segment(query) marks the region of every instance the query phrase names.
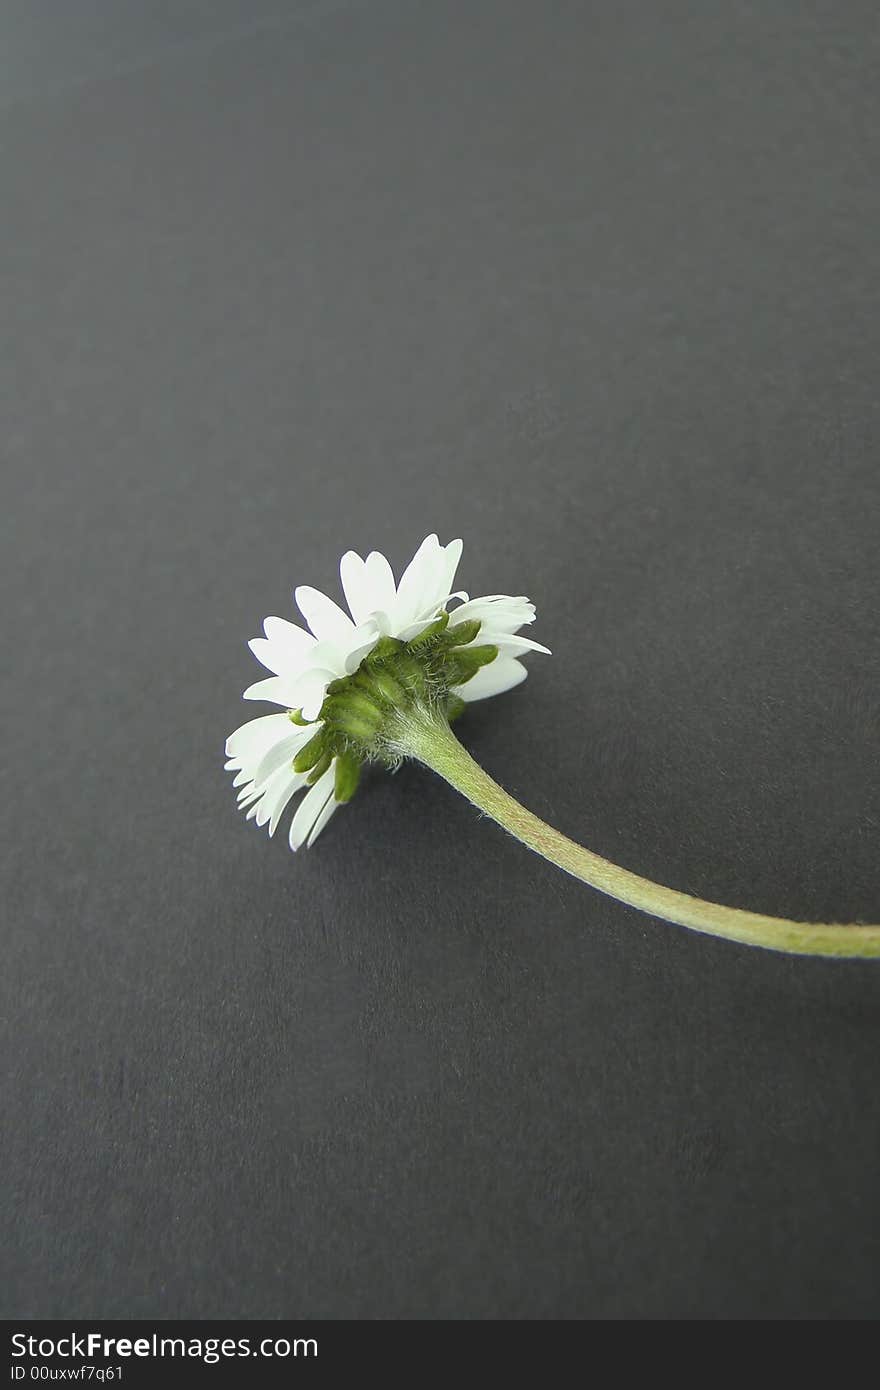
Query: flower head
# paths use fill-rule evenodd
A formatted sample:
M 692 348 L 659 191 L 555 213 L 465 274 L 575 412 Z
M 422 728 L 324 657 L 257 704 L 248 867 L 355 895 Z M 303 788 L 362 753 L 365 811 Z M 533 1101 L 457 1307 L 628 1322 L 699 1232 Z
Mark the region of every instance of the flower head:
M 451 720 L 457 718 L 467 703 L 507 691 L 526 679 L 521 657 L 526 651 L 548 651 L 518 631 L 535 620 L 535 607 L 524 597 L 495 595 L 474 599 L 452 588 L 463 545 L 459 539 L 441 547 L 436 535 L 426 537 L 396 585 L 389 561 L 376 551 L 365 559 L 349 550 L 340 561 L 341 583 L 351 616 L 322 592 L 304 585 L 295 590 L 295 600 L 309 630 L 276 616 L 265 619 L 263 636 L 248 643 L 255 656 L 273 675 L 248 687 L 244 699 L 271 701 L 285 711 L 246 722 L 227 739 L 227 770 L 234 771 L 240 806 L 272 835 L 294 794 L 307 789 L 290 823 L 290 848 L 313 843 L 337 807 L 353 797 L 364 761 L 393 765 L 400 760 L 394 737 L 398 721 L 416 707 Z

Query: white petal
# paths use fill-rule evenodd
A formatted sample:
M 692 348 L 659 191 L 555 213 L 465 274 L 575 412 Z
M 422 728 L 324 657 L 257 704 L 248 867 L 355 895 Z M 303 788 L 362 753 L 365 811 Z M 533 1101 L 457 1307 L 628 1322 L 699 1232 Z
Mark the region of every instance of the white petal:
M 268 817 L 268 813 L 265 809 L 267 795 L 271 796 L 279 780 L 283 781 L 291 770 L 287 767 L 275 771 L 274 775 L 252 793 L 252 798 L 255 802 L 248 813 L 247 819 L 255 818 L 257 826 L 262 826 Z M 243 806 L 248 803 L 242 801 Z
M 380 635 L 390 636 L 392 633 L 393 624 L 389 613 L 383 610 L 374 610 L 370 619 L 376 626 Z
M 441 586 L 446 593 L 451 590 L 463 549 L 463 542 L 460 538 L 449 543 L 444 549 L 443 560 L 440 573 Z
M 421 632 L 434 621 L 452 598 L 460 598 L 467 599 L 467 595 L 463 590 L 458 592 L 444 595 L 439 603 L 433 601 L 427 609 L 420 613 L 414 621 L 402 627 L 398 627 L 394 635 L 400 640 L 409 641 Z M 378 618 L 382 615 L 373 615 Z
M 468 703 L 503 693 L 521 683 L 527 677 L 527 670 L 517 659 L 499 656 L 492 663 L 479 669 L 474 677 L 464 684 L 456 688 L 455 693 Z
M 297 626 L 278 617 L 269 617 L 264 621 L 265 638 L 253 638 L 248 644 L 257 659 L 270 670 L 278 674 L 294 674 L 304 666 L 315 643 L 315 638 Z
M 280 781 L 277 792 L 273 792 L 272 803 L 269 808 L 269 837 L 273 836 L 283 813 L 292 796 L 306 784 L 307 773 L 300 774 L 292 772 L 289 777 Z
M 316 820 L 307 841 L 307 847 L 311 847 L 341 803 L 337 802 L 332 791 L 321 813 Z
M 398 629 L 395 635 L 400 640 L 404 642 L 410 641 L 426 629 L 435 619 L 437 615 L 436 610 L 432 608 L 428 615 L 422 617 L 404 627 Z
M 271 616 L 265 619 L 263 624 L 266 637 L 274 643 L 286 645 L 290 650 L 299 653 L 307 654 L 316 641 L 313 635 L 297 625 L 279 617 Z
M 331 765 L 308 792 L 299 805 L 292 821 L 289 834 L 289 843 L 292 850 L 298 849 L 305 841 L 311 832 L 316 821 L 325 807 L 328 796 L 332 795 L 335 776 L 335 766 Z
M 383 611 L 390 612 L 396 600 L 396 586 L 392 569 L 387 559 L 381 552 L 372 551 L 366 559 L 364 577 L 369 589 L 368 612 Z
M 355 551 L 347 551 L 340 560 L 340 581 L 354 622 L 359 623 L 365 619 L 371 610 L 369 599 L 369 588 L 365 572 L 365 562 Z
M 547 647 L 531 639 L 522 636 L 503 633 L 493 633 L 490 626 L 481 630 L 476 640 L 477 644 L 493 644 L 498 646 L 502 653 L 515 652 L 535 651 L 545 654 L 552 654 Z
M 535 612 L 534 605 L 524 597 L 516 598 L 502 595 L 481 597 L 468 601 L 452 612 L 450 626 L 466 621 L 475 620 L 512 633 L 522 626 L 534 622 Z
M 335 673 L 319 669 L 309 669 L 296 681 L 296 698 L 293 708 L 301 708 L 303 718 L 310 721 L 317 719 L 324 700 L 327 685 L 335 678 Z
M 381 634 L 376 620 L 370 619 L 355 630 L 354 640 L 345 658 L 344 670 L 346 674 L 352 674 L 376 644 Z
M 315 719 L 323 701 L 323 693 L 327 685 L 339 673 L 323 668 L 314 669 L 310 667 L 296 677 L 274 677 L 255 683 L 244 692 L 243 698 L 250 700 L 267 700 L 290 709 L 302 708 L 305 719 Z
M 350 635 L 353 625 L 351 620 L 335 602 L 321 592 L 309 586 L 299 586 L 295 592 L 296 603 L 314 635 L 319 639 L 346 644 Z
M 467 591 L 459 590 L 448 593 L 442 600 L 442 606 L 445 608 L 452 599 L 459 599 L 463 605 L 470 600 Z M 458 612 L 456 608 L 453 612 Z
M 228 737 L 226 744 L 226 753 L 229 758 L 234 758 L 240 766 L 244 760 L 258 760 L 269 747 L 289 729 L 290 723 L 287 714 L 271 714 L 252 719 L 241 726 Z
M 374 552 L 364 562 L 354 551 L 349 551 L 340 560 L 340 576 L 344 593 L 356 625 L 359 629 L 365 626 L 377 609 L 381 610 L 394 602 L 396 591 L 390 566 L 384 556 Z
M 270 827 L 269 832 L 271 836 L 285 807 L 294 793 L 306 783 L 308 773 L 297 774 L 290 767 L 285 767 L 276 772 L 265 787 L 256 817 L 256 824 L 261 827 L 269 823 Z
M 268 750 L 257 766 L 253 774 L 254 785 L 262 789 L 275 773 L 286 764 L 290 764 L 295 756 L 309 740 L 313 733 L 313 727 L 293 729 L 291 725 L 292 732 Z M 315 733 L 323 726 L 319 724 L 314 727 Z
M 257 660 L 269 670 L 278 675 L 296 675 L 308 661 L 308 653 L 294 654 L 286 647 L 265 638 L 253 638 L 247 644 Z
M 356 630 L 352 627 L 349 635 L 345 642 L 323 640 L 317 643 L 310 654 L 309 667 L 330 671 L 337 677 L 345 673 L 345 657 Z
M 254 683 L 243 692 L 243 699 L 248 700 L 263 700 L 290 708 L 294 706 L 291 696 L 291 690 L 294 678 L 274 676 Z
M 396 626 L 400 628 L 410 623 L 430 605 L 435 595 L 440 596 L 443 553 L 435 533 L 424 540 L 404 572 L 397 590 L 397 599 L 393 615 Z

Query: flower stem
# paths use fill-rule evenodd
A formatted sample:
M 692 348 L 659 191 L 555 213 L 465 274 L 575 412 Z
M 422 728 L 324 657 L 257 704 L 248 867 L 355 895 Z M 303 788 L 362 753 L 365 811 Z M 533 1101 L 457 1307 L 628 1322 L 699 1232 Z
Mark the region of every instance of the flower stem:
M 401 718 L 395 742 L 398 751 L 428 766 L 517 839 L 561 869 L 606 894 L 658 918 L 704 933 L 749 945 L 795 954 L 845 958 L 880 957 L 880 925 L 841 925 L 805 923 L 765 915 L 712 903 L 655 883 L 614 864 L 574 842 L 520 805 L 475 762 L 441 716 L 425 711 L 413 711 Z

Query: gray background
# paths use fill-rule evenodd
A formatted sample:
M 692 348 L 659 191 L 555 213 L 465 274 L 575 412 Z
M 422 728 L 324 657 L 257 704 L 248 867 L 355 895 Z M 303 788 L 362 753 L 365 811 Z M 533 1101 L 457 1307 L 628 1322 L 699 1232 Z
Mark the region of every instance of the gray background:
M 72 1317 L 847 1317 L 879 1312 L 880 967 L 791 960 L 701 939 L 600 898 L 530 855 L 418 768 L 372 780 L 311 852 L 296 857 L 239 818 L 222 764 L 224 736 L 251 713 L 238 695 L 259 673 L 244 644 L 302 581 L 334 589 L 341 550 L 379 546 L 400 566 L 428 531 L 466 539 L 461 579 L 471 592 L 528 591 L 540 608 L 535 634 L 554 648 L 519 691 L 471 712 L 461 733 L 478 758 L 539 814 L 621 863 L 680 888 L 755 909 L 817 919 L 880 920 L 877 581 L 880 330 L 880 26 L 875 3 L 365 3 L 17 1 L 0 10 L 3 528 L 5 793 L 3 799 L 4 1313 Z

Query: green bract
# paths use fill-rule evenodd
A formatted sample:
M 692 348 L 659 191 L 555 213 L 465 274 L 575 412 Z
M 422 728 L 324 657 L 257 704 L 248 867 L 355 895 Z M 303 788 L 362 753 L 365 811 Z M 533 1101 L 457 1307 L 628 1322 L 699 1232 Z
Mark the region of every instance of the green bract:
M 460 716 L 466 704 L 454 691 L 499 655 L 495 645 L 473 645 L 482 624 L 474 620 L 449 627 L 449 614 L 442 610 L 431 624 L 408 642 L 387 636 L 382 636 L 354 673 L 330 682 L 319 714 L 314 721 L 305 720 L 300 709 L 288 712 L 294 725 L 318 724 L 317 732 L 297 753 L 291 765 L 296 773 L 308 773 L 307 783 L 313 786 L 335 761 L 335 800 L 348 802 L 357 790 L 361 766 L 369 760 L 393 767 L 401 760 L 397 742 L 401 721 L 418 709 L 442 715 L 449 722 Z

